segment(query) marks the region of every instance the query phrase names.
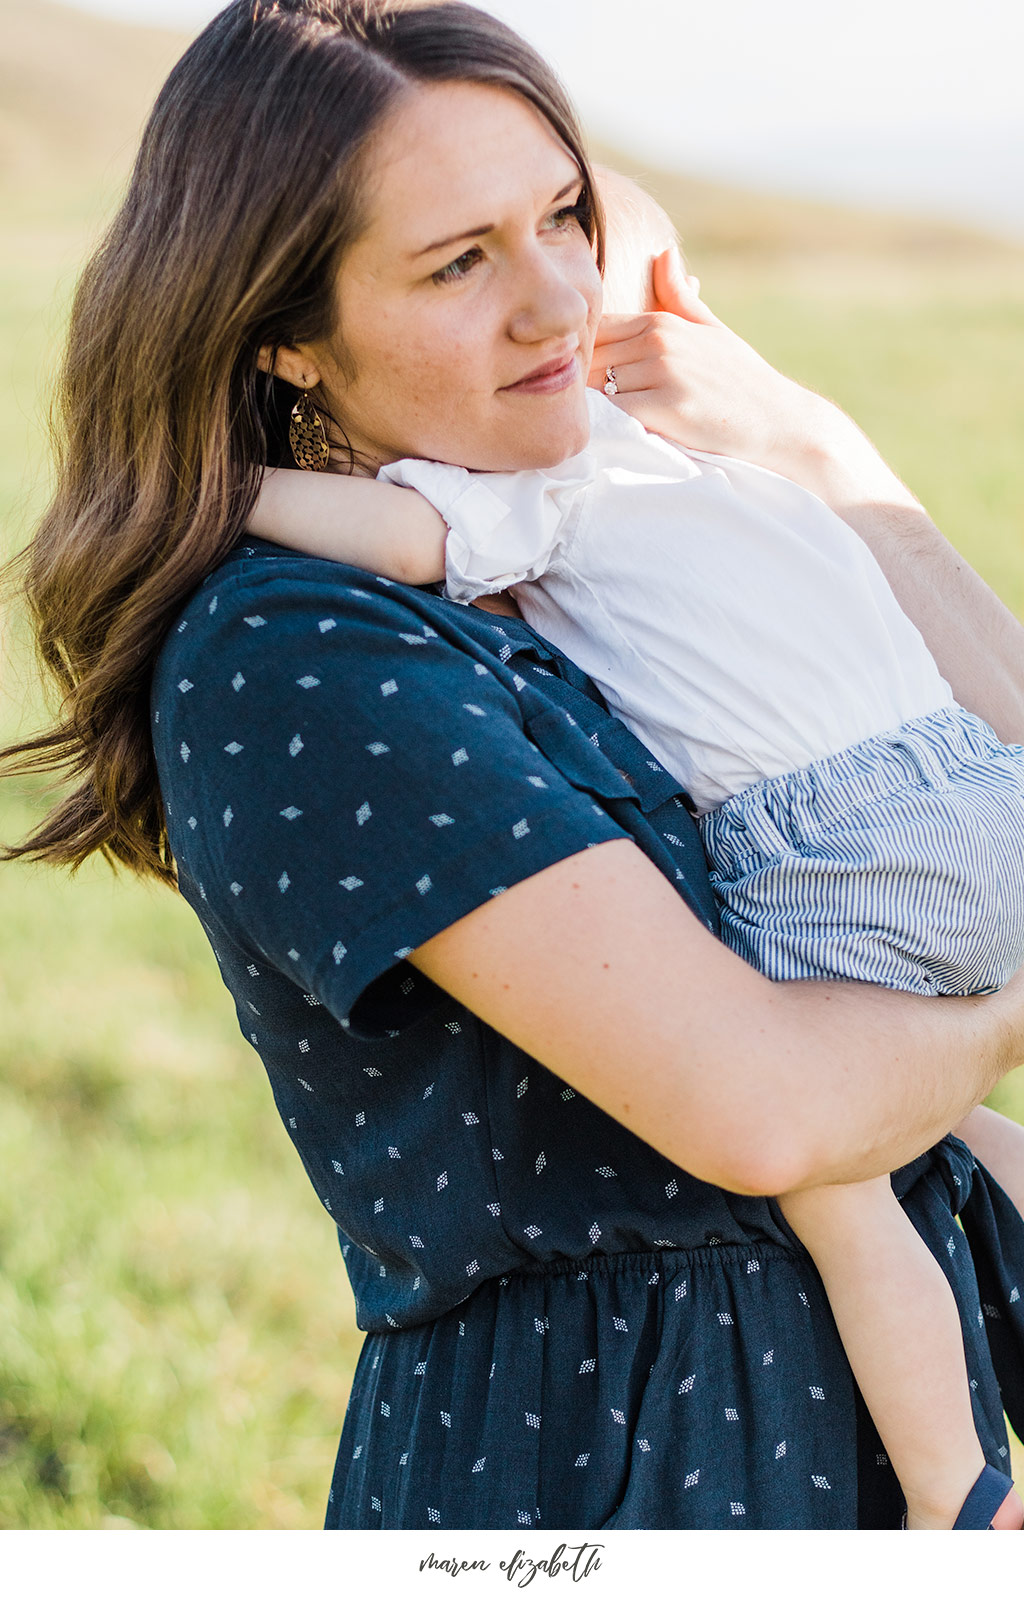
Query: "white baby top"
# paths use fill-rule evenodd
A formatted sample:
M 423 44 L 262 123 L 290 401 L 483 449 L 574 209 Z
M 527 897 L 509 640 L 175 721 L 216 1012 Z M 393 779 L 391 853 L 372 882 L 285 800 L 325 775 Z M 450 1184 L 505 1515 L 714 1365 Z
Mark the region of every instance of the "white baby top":
M 448 595 L 463 603 L 510 587 L 527 621 L 589 674 L 614 710 L 689 792 L 701 813 L 763 778 L 777 776 L 952 703 L 952 697 L 919 633 L 901 610 L 873 556 L 854 531 L 813 494 L 770 471 L 728 458 L 684 450 L 645 429 L 600 394 L 588 390 L 592 432 L 588 450 L 552 469 L 493 475 L 421 460 L 406 460 L 382 468 L 380 477 L 418 489 L 440 511 L 450 528 L 446 551 Z

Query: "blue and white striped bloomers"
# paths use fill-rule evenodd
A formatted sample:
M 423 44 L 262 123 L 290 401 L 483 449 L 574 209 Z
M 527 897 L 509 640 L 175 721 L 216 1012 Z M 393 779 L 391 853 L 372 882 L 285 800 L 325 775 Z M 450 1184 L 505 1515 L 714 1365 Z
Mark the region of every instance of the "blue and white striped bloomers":
M 985 722 L 956 706 L 942 709 L 793 772 L 755 784 L 701 819 L 714 889 L 720 898 L 724 941 L 772 979 L 856 978 L 920 994 L 987 993 L 999 988 L 1024 960 L 1024 747 L 1002 745 Z

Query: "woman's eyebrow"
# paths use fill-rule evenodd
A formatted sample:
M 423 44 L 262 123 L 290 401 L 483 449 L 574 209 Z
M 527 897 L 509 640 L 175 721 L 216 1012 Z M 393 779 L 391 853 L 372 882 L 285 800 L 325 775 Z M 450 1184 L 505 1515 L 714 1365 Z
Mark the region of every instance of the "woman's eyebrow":
M 434 242 L 412 254 L 412 259 L 449 247 L 467 240 L 482 237 L 494 230 L 495 224 L 490 223 L 464 230 L 457 234 Z M 567 196 L 582 180 L 582 174 L 578 171 L 563 188 L 553 198 L 551 203 L 556 204 Z

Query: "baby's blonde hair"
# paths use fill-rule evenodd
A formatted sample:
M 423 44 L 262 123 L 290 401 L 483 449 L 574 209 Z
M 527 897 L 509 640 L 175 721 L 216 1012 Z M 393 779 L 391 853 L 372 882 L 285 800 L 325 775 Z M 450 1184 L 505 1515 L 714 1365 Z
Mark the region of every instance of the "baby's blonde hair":
M 595 165 L 594 172 L 606 215 L 606 256 L 603 309 L 608 313 L 623 314 L 656 310 L 652 272 L 652 260 L 668 247 L 681 245 L 677 231 L 664 209 L 636 181 L 608 168 Z

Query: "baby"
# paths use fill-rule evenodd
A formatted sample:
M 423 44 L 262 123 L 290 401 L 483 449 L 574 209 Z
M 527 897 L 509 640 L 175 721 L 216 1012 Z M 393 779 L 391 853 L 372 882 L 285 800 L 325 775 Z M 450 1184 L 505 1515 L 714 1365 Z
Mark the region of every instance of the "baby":
M 922 639 L 898 606 L 872 554 L 847 524 L 802 487 L 757 466 L 681 448 L 646 430 L 602 394 L 588 391 L 592 438 L 586 451 L 552 469 L 492 475 L 417 459 L 384 466 L 379 479 L 420 491 L 402 496 L 364 479 L 268 473 L 250 531 L 417 585 L 446 579 L 448 597 L 464 603 L 510 588 L 526 620 L 589 674 L 613 708 L 687 791 L 699 820 L 728 943 L 772 979 L 848 977 L 926 994 L 984 993 L 999 987 L 1024 959 L 1024 748 L 1001 746 L 987 725 L 956 705 Z M 906 1495 L 908 1528 L 1020 1527 L 1024 1512 L 1008 1478 L 985 1462 L 974 1426 L 959 1317 L 945 1276 L 900 1206 L 887 1178 L 779 1196 L 780 1207 L 821 1273 L 850 1363 Z M 636 185 L 607 173 L 609 310 L 654 310 L 651 260 L 676 238 L 666 215 Z M 973 1114 L 959 1130 L 1011 1191 L 1015 1182 L 1002 1140 L 991 1140 L 991 1113 Z M 366 502 L 372 534 L 360 533 L 360 494 Z

